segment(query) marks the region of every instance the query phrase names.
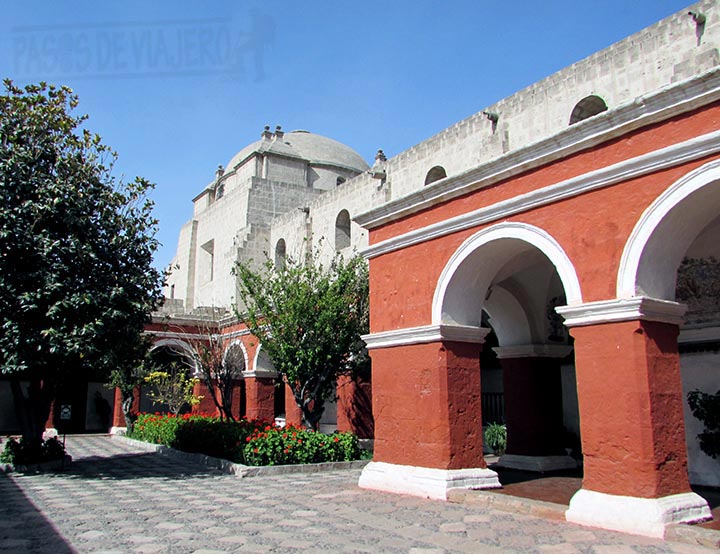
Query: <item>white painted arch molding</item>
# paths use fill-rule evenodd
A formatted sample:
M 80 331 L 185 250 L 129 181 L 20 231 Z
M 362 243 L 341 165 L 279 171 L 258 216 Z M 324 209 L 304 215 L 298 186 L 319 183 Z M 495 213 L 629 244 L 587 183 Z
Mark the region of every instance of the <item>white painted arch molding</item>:
M 448 323 L 479 326 L 482 308 L 487 290 L 500 269 L 514 256 L 533 247 L 543 253 L 555 267 L 564 288 L 568 305 L 582 304 L 582 294 L 576 271 L 571 261 L 561 246 L 549 233 L 538 227 L 523 222 L 503 222 L 481 230 L 464 241 L 451 257 L 440 275 L 434 295 L 432 309 L 432 324 Z
M 675 297 L 676 270 L 689 246 L 702 229 L 720 214 L 720 159 L 708 163 L 690 172 L 669 186 L 642 214 L 631 233 L 623 251 L 618 271 L 616 294 L 618 299 L 627 299 L 637 296 L 645 296 L 672 301 Z
M 177 338 L 163 338 L 153 343 L 150 349 L 151 352 L 161 348 L 167 348 L 177 355 L 185 356 L 192 363 L 193 375 L 195 376 L 199 375 L 199 367 L 197 361 L 196 355 L 191 346 L 186 342 Z

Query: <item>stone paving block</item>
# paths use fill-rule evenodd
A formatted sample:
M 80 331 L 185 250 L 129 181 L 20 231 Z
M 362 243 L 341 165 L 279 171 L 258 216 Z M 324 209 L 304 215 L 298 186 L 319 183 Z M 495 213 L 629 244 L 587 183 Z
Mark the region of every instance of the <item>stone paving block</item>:
M 358 469 L 300 476 L 295 474 L 246 479 L 211 471 L 195 462 L 173 460 L 101 437 L 68 437 L 68 448 L 76 461 L 62 473 L 48 474 L 0 476 L 0 542 L 13 539 L 33 550 L 0 548 L 1 552 L 48 554 L 100 552 L 155 552 L 185 554 L 198 551 L 241 552 L 311 552 L 433 554 L 479 553 L 578 554 L 705 554 L 718 551 L 697 546 L 683 549 L 684 545 L 596 530 L 505 511 L 481 504 L 455 504 L 357 489 Z M 31 536 L 24 521 L 34 522 Z M 48 545 L 41 550 L 35 545 L 39 540 Z

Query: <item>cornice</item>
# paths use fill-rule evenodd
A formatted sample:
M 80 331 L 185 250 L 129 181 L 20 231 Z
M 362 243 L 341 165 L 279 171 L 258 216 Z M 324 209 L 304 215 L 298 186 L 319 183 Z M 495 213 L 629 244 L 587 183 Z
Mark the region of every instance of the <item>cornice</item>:
M 627 160 L 524 194 L 406 233 L 369 246 L 362 250 L 362 254 L 368 259 L 403 248 L 505 218 L 526 211 L 647 174 L 720 152 L 720 131 L 715 131 L 662 149 Z
M 565 318 L 565 326 L 573 327 L 625 321 L 640 320 L 661 322 L 679 325 L 683 323 L 683 317 L 687 309 L 686 305 L 675 302 L 645 297 L 635 297 L 627 299 L 616 299 L 604 301 L 591 302 L 578 305 L 555 307 L 556 311 Z
M 448 177 L 434 184 L 356 216 L 354 221 L 367 229 L 372 229 L 439 204 L 451 199 L 489 186 L 548 163 L 621 136 L 636 129 L 677 116 L 720 99 L 720 68 L 715 68 L 700 76 L 671 85 L 592 119 L 566 128 L 552 136 L 514 151 L 457 175 Z M 654 156 L 659 152 L 668 153 L 667 149 L 642 156 L 539 190 L 524 196 L 534 196 L 555 192 L 554 187 L 588 179 L 596 183 L 595 188 L 606 186 L 638 174 L 636 170 L 654 171 L 693 159 L 702 153 L 690 141 L 670 147 L 672 149 L 679 147 L 673 160 L 662 161 L 661 156 Z M 366 255 L 373 258 L 377 247 L 389 241 L 384 241 L 365 249 Z M 710 139 L 714 151 L 718 151 L 717 137 L 712 133 L 704 136 Z M 689 148 L 690 152 L 682 152 L 683 144 Z M 480 211 L 485 212 L 503 202 Z M 633 164 L 639 164 L 641 168 L 633 168 Z M 556 201 L 552 194 L 548 201 Z M 529 208 L 518 206 L 519 211 Z M 581 194 L 585 190 L 579 190 L 574 194 Z
M 431 325 L 400 329 L 369 334 L 361 336 L 369 350 L 374 349 L 444 341 L 482 344 L 491 329 L 469 326 L 440 324 L 442 325 Z

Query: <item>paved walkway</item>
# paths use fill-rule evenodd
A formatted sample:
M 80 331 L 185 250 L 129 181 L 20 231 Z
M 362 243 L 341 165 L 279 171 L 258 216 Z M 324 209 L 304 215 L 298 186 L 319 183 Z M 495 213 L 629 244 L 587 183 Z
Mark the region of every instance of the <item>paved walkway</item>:
M 0 552 L 51 554 L 78 553 L 139 553 L 196 554 L 302 552 L 441 554 L 445 553 L 624 554 L 709 554 L 712 550 L 686 544 L 657 541 L 488 509 L 361 490 L 356 487 L 359 470 L 242 479 L 187 462 L 174 461 L 101 436 L 68 437 L 68 449 L 75 459 L 70 468 L 58 474 L 0 475 Z

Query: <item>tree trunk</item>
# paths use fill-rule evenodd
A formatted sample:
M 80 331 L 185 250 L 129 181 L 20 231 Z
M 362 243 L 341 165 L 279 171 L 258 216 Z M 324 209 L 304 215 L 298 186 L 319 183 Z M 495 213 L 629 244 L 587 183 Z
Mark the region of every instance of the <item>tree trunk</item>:
M 47 379 L 31 378 L 27 398 L 25 395 L 18 379 L 11 379 L 11 390 L 13 395 L 15 411 L 21 426 L 23 441 L 39 448 L 42 442 L 42 436 L 45 430 L 45 426 L 49 416 L 52 403 L 55 393 L 55 383 Z
M 129 392 L 121 389 L 122 399 L 122 408 L 126 426 L 127 434 L 132 433 L 137 416 L 137 414 L 132 413 L 132 408 L 134 401 L 134 386 Z

